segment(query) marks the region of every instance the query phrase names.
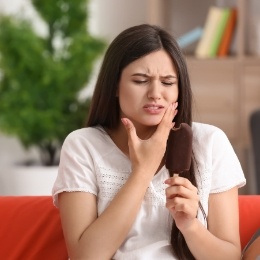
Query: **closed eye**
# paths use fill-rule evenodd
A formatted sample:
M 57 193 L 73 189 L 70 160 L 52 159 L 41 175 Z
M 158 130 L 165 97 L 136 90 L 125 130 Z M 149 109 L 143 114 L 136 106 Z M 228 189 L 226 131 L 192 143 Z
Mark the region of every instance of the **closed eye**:
M 147 80 L 135 80 L 133 81 L 137 84 L 144 84 L 148 82 Z
M 162 82 L 162 84 L 167 86 L 171 86 L 175 84 L 175 82 Z

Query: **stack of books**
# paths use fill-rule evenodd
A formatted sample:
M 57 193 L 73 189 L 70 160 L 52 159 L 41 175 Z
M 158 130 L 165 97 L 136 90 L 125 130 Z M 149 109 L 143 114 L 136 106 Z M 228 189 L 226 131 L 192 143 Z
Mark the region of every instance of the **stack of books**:
M 207 15 L 205 24 L 203 28 L 203 32 L 195 50 L 195 56 L 199 58 L 208 58 L 223 57 L 229 55 L 230 50 L 233 38 L 234 38 L 237 19 L 237 8 L 226 8 L 214 6 L 210 6 L 209 10 Z

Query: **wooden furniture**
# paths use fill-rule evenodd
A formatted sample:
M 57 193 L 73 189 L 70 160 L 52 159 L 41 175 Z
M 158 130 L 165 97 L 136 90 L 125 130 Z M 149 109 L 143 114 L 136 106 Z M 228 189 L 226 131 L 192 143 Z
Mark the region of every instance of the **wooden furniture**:
M 191 82 L 194 95 L 194 120 L 215 125 L 224 130 L 231 142 L 239 158 L 247 179 L 249 183 L 242 193 L 254 193 L 253 183 L 254 171 L 250 164 L 251 138 L 249 128 L 249 119 L 252 112 L 260 107 L 260 56 L 250 53 L 248 40 L 252 39 L 247 35 L 250 30 L 250 25 L 251 13 L 253 9 L 259 8 L 259 10 L 253 12 L 258 13 L 260 22 L 260 7 L 259 3 L 255 7 L 256 1 L 252 0 L 233 0 L 238 10 L 238 17 L 236 31 L 235 42 L 233 45 L 231 55 L 225 58 L 199 59 L 194 56 L 195 44 L 191 45 L 188 49 L 184 49 L 191 78 Z M 217 2 L 224 2 L 222 1 L 202 0 L 194 1 L 184 0 L 180 1 L 170 0 L 147 0 L 147 21 L 152 24 L 156 24 L 161 26 L 177 37 L 183 34 L 197 26 L 203 27 L 209 7 Z

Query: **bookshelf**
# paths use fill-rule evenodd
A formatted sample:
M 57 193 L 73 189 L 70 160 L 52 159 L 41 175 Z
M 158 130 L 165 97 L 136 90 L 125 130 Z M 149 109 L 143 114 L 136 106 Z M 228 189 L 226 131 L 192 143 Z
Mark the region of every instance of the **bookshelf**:
M 253 193 L 254 188 L 249 186 L 254 176 L 254 171 L 250 163 L 252 163 L 251 142 L 249 124 L 249 119 L 252 112 L 257 109 L 260 109 L 260 53 L 256 53 L 251 51 L 249 40 L 254 38 L 247 34 L 252 32 L 250 26 L 255 25 L 255 21 L 252 22 L 252 16 L 259 20 L 258 29 L 260 32 L 260 7 L 259 0 L 228 0 L 224 1 L 200 0 L 195 1 L 185 0 L 180 1 L 174 0 L 147 0 L 147 23 L 156 24 L 161 26 L 171 33 L 177 38 L 197 26 L 203 27 L 210 6 L 218 4 L 227 4 L 227 6 L 235 6 L 238 12 L 235 36 L 235 42 L 232 46 L 230 55 L 226 57 L 199 59 L 194 55 L 197 42 L 182 50 L 187 58 L 188 67 L 190 74 L 195 103 L 194 104 L 194 120 L 215 125 L 224 130 L 229 138 L 238 156 L 249 183 L 243 192 L 246 193 Z M 258 42 L 259 47 L 260 49 L 260 42 Z

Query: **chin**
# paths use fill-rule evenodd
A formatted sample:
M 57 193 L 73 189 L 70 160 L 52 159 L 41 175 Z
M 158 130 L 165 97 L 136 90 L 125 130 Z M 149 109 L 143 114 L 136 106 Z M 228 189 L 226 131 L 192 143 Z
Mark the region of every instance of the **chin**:
M 162 121 L 158 120 L 155 120 L 151 121 L 143 122 L 143 125 L 153 127 L 151 126 L 155 126 L 160 125 L 158 124 Z
M 140 118 L 132 119 L 134 118 L 129 118 L 134 124 L 136 126 L 150 127 L 155 127 L 159 125 L 162 119 L 161 115 L 160 117 L 152 117 Z

